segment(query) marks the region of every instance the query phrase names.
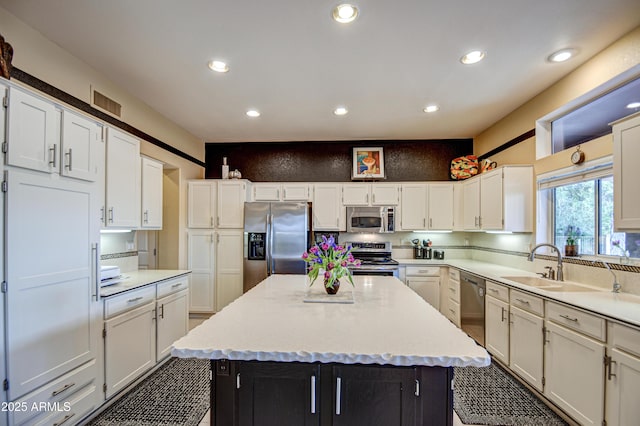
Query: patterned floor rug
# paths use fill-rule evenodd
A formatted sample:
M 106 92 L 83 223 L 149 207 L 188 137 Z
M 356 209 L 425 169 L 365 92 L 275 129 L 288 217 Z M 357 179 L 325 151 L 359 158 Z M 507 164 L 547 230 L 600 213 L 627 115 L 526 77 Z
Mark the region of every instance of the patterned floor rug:
M 464 424 L 500 426 L 514 425 L 531 426 L 561 426 L 568 425 L 532 393 L 500 367 L 493 363 L 489 367 L 481 368 L 469 367 L 461 368 L 455 367 L 454 402 L 454 409 Z
M 173 358 L 166 363 L 146 379 L 135 387 L 92 421 L 86 426 L 197 426 L 208 410 L 210 402 L 209 361 L 197 359 L 183 359 Z

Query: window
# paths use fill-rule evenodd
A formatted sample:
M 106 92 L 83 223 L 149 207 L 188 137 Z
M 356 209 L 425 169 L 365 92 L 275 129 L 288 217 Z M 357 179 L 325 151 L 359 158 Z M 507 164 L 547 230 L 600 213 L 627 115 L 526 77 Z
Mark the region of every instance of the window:
M 614 232 L 613 219 L 613 181 L 610 160 L 606 159 L 598 164 L 586 165 L 585 169 L 571 168 L 547 177 L 541 175 L 538 179 L 538 185 L 541 193 L 539 198 L 542 203 L 548 203 L 550 231 L 548 237 L 560 249 L 574 238 L 579 255 L 603 255 L 640 258 L 640 233 Z

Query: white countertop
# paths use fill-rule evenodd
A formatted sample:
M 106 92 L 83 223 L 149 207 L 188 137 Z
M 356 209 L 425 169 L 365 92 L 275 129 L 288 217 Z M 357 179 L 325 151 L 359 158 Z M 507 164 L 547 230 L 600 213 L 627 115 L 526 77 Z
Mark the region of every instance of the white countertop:
M 122 273 L 123 278 L 122 282 L 104 287 L 101 288 L 100 293 L 100 297 L 108 297 L 137 288 L 156 283 L 161 281 L 190 273 L 190 270 L 159 270 L 140 270 Z
M 475 274 L 496 282 L 505 284 L 513 288 L 522 290 L 583 309 L 608 318 L 640 327 L 640 296 L 624 293 L 614 293 L 610 291 L 593 287 L 593 292 L 565 292 L 549 291 L 502 278 L 504 276 L 538 276 L 532 272 L 489 263 L 466 259 L 432 260 L 408 259 L 395 259 L 402 265 L 412 265 L 416 264 L 429 265 L 449 266 Z
M 302 362 L 382 364 L 401 366 L 489 366 L 490 358 L 487 352 L 436 310 L 400 281 L 392 277 L 354 276 L 355 288 L 344 280 L 339 292 L 353 291 L 355 304 L 303 303 L 309 282 L 305 275 L 272 275 L 173 344 L 172 355 L 187 358 Z M 315 293 L 323 293 L 322 281 L 318 280 L 310 289 Z

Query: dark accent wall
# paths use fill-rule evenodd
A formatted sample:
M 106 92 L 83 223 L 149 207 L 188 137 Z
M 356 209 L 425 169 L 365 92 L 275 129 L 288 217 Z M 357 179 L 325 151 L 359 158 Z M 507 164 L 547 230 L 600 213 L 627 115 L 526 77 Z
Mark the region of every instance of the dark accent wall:
M 296 142 L 216 143 L 207 143 L 205 156 L 206 170 L 206 178 L 220 178 L 223 157 L 227 157 L 230 170 L 238 169 L 242 173 L 242 177 L 255 182 L 266 181 L 285 182 L 289 181 L 332 182 L 342 182 L 351 181 L 352 163 L 352 147 L 383 147 L 386 181 L 442 181 L 449 180 L 450 161 L 455 157 L 471 154 L 473 150 L 473 139 L 451 139 L 446 140 L 377 141 L 321 142 Z

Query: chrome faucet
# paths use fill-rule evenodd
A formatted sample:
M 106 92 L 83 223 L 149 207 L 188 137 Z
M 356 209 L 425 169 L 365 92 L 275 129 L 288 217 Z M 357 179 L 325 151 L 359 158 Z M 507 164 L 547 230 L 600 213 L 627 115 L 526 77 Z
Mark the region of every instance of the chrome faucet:
M 544 246 L 551 247 L 557 254 L 558 263 L 557 264 L 557 269 L 555 279 L 558 281 L 563 281 L 563 274 L 562 255 L 559 249 L 554 245 L 547 243 L 542 243 L 537 245 L 533 248 L 528 256 L 528 260 L 532 262 L 535 257 L 535 253 L 537 249 Z
M 608 263 L 603 261 L 604 262 L 602 262 L 608 271 L 613 275 L 614 279 L 612 286 L 612 292 L 615 293 L 619 293 L 621 289 L 621 284 L 617 281 L 617 277 L 616 275 L 611 269 Z

